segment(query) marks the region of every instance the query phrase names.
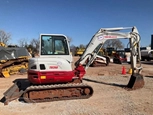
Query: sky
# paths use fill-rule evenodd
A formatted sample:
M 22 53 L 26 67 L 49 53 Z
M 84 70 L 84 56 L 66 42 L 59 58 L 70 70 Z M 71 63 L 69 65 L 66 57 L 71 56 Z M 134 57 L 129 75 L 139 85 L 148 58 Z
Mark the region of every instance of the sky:
M 11 38 L 10 44 L 18 44 L 21 39 L 25 39 L 29 41 L 34 38 L 38 38 L 41 33 L 52 34 L 62 34 L 66 35 L 72 39 L 71 45 L 79 46 L 81 44 L 87 45 L 90 40 L 95 33 L 101 28 L 125 27 L 131 27 L 136 26 L 138 30 L 141 37 L 141 47 L 145 47 L 151 44 L 151 36 L 153 33 L 153 0 L 0 0 L 0 30 L 4 30 L 6 32 L 11 34 Z M 128 41 L 121 40 L 126 47 L 128 42 Z

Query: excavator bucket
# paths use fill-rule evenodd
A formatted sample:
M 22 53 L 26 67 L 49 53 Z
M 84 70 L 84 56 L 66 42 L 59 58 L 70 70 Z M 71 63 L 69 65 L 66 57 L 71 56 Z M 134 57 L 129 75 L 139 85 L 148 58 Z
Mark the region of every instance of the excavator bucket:
M 135 74 L 132 74 L 128 84 L 127 87 L 127 88 L 132 89 L 138 89 L 143 87 L 144 85 L 144 81 L 143 76 L 137 73 L 133 73 Z

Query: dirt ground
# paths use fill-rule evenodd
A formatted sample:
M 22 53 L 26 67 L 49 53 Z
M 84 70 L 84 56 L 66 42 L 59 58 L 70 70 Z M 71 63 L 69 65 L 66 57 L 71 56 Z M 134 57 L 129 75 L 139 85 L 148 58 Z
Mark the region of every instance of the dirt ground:
M 118 64 L 110 63 L 109 66 L 95 67 L 89 67 L 85 76 L 83 80 L 83 82 L 93 87 L 94 91 L 94 92 L 93 96 L 88 99 L 70 100 L 59 101 L 40 103 L 31 103 L 29 104 L 21 102 L 17 100 L 15 100 L 9 103 L 9 105 L 4 106 L 4 104 L 0 102 L 0 115 L 55 115 L 149 115 L 153 114 L 153 62 L 142 62 L 142 65 L 143 69 L 142 73 L 144 77 L 145 84 L 143 88 L 135 90 L 129 91 L 125 90 L 123 86 L 128 84 L 130 77 L 130 73 L 129 75 L 128 71 L 130 68 L 130 64 Z M 14 80 L 20 78 L 25 78 L 28 76 L 25 74 L 23 75 L 13 75 L 9 78 L 0 78 L 0 98 L 4 97 L 3 96 L 3 93 L 12 85 Z M 122 67 L 124 66 L 127 73 L 124 76 L 122 73 Z M 78 57 L 74 57 L 74 61 L 78 59 Z

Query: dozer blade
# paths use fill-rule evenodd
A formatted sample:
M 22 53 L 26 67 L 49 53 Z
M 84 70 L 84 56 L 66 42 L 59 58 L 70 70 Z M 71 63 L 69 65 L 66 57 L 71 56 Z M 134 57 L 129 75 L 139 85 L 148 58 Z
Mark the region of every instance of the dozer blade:
M 138 89 L 143 87 L 144 85 L 144 81 L 143 76 L 137 73 L 133 73 L 135 74 L 132 74 L 128 84 L 127 87 L 127 88 L 134 89 Z
M 18 83 L 13 83 L 15 84 L 11 86 L 4 94 L 5 102 L 4 100 L 4 105 L 8 105 L 9 102 L 18 98 L 24 93 L 24 91 L 19 89 L 18 85 L 16 84 Z

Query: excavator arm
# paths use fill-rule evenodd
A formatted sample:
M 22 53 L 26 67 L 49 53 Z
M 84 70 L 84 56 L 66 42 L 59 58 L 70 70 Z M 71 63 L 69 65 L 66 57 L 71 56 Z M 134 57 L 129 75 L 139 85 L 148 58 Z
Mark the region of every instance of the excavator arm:
M 86 48 L 83 54 L 77 62 L 75 63 L 76 69 L 76 70 L 80 71 L 81 70 L 81 72 L 77 72 L 82 74 L 80 76 L 83 77 L 82 72 L 84 72 L 83 69 L 84 68 L 85 72 L 89 66 L 94 60 L 97 56 L 97 54 L 100 49 L 104 44 L 107 40 L 114 39 L 129 39 L 130 48 L 131 54 L 131 63 L 132 75 L 128 85 L 131 89 L 132 87 L 135 89 L 141 87 L 143 87 L 144 83 L 144 81 L 142 75 L 140 75 L 142 69 L 141 62 L 139 64 L 141 65 L 137 66 L 137 59 L 141 60 L 140 51 L 140 37 L 138 31 L 136 27 L 120 27 L 118 28 L 102 28 L 94 35 L 89 43 Z M 83 68 L 79 67 L 85 64 L 83 63 L 86 63 L 84 67 L 81 67 Z M 77 68 L 80 68 L 82 68 L 78 70 Z M 78 76 L 80 75 L 76 75 Z M 137 86 L 134 86 L 135 85 Z
M 137 50 L 141 48 L 139 47 L 140 41 L 140 39 L 138 31 L 136 27 L 127 27 L 125 28 L 121 27 L 119 28 L 101 28 L 92 38 L 88 45 L 83 54 L 77 62 L 75 63 L 76 67 L 81 64 L 83 65 L 88 58 L 90 58 L 85 66 L 85 70 L 86 70 L 96 57 L 98 52 L 99 52 L 100 49 L 104 44 L 107 40 L 114 39 L 129 39 L 131 54 L 131 61 L 132 61 L 131 65 L 132 69 L 142 69 L 142 67 L 138 67 L 136 66 L 136 62 L 137 56 L 141 57 L 140 54 L 140 49 L 139 51 Z M 129 32 L 120 32 L 118 31 L 125 30 L 129 30 L 129 29 L 133 30 Z

